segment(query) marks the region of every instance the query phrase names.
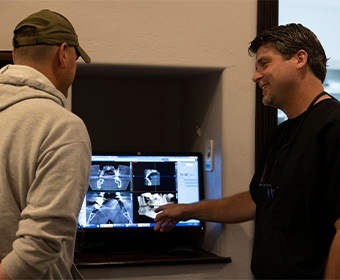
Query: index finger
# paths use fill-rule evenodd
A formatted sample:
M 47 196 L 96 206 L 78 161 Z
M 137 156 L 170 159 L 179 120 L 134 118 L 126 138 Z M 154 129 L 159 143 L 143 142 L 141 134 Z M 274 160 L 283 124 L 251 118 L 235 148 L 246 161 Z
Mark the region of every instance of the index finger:
M 156 213 L 160 213 L 159 212 L 163 211 L 163 206 L 160 206 L 154 209 L 155 214 Z

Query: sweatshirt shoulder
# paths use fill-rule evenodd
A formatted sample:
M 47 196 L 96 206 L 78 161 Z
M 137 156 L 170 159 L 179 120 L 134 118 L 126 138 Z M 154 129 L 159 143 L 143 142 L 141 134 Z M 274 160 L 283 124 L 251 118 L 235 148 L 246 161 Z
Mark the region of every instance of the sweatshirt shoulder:
M 38 98 L 34 99 L 30 99 L 14 105 L 12 109 L 14 110 L 11 114 L 15 114 L 17 118 L 21 118 L 21 130 L 25 130 L 29 133 L 35 132 L 36 137 L 51 139 L 51 138 L 57 141 L 74 142 L 84 141 L 90 143 L 87 129 L 82 119 L 64 107 L 50 99 Z

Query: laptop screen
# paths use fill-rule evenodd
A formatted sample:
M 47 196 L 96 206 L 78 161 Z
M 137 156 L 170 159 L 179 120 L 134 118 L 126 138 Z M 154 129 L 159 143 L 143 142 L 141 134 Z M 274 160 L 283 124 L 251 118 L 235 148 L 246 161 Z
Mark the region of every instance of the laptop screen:
M 88 189 L 78 219 L 78 228 L 85 229 L 98 229 L 102 230 L 111 229 L 153 228 L 155 215 L 154 209 L 163 204 L 196 202 L 203 199 L 203 182 L 202 155 L 198 153 L 188 153 L 124 153 L 97 153 L 92 156 L 91 170 Z M 179 227 L 203 227 L 203 223 L 194 219 L 177 223 Z

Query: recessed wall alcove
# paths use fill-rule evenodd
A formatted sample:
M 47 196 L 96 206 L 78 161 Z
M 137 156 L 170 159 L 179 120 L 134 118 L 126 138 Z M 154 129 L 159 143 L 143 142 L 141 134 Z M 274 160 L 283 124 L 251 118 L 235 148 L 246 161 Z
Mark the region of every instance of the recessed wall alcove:
M 220 196 L 222 166 L 221 162 L 222 92 L 221 80 L 223 69 L 219 68 L 203 68 L 139 66 L 99 64 L 79 64 L 72 88 L 72 111 L 82 118 L 88 129 L 94 152 L 104 151 L 121 152 L 131 151 L 158 152 L 178 152 L 191 151 L 204 153 L 205 140 L 210 139 L 214 140 L 215 166 L 214 171 L 205 173 L 205 198 L 215 198 Z M 195 245 L 204 247 L 204 232 L 182 233 L 174 235 L 176 240 L 187 239 Z M 139 234 L 139 242 L 156 246 L 158 242 L 164 243 L 164 238 L 156 233 L 147 232 L 143 235 Z M 214 255 L 203 262 L 230 262 L 230 258 L 220 258 Z M 209 237 L 219 235 L 220 229 L 216 231 L 209 223 L 206 230 Z M 142 256 L 138 255 L 138 259 L 144 258 L 143 263 L 155 263 L 150 256 Z M 124 235 L 125 244 L 132 244 L 135 236 Z M 80 258 L 87 257 L 86 253 L 77 257 L 78 264 L 82 262 Z M 173 261 L 180 263 L 177 256 Z M 124 240 L 120 236 L 117 240 Z
M 220 143 L 221 111 L 221 87 L 220 82 L 223 69 L 217 68 L 203 68 L 134 66 L 119 65 L 93 64 L 88 65 L 80 64 L 77 70 L 77 74 L 72 89 L 72 111 L 83 119 L 89 131 L 94 151 L 199 151 L 203 152 L 205 138 L 213 138 L 217 144 Z

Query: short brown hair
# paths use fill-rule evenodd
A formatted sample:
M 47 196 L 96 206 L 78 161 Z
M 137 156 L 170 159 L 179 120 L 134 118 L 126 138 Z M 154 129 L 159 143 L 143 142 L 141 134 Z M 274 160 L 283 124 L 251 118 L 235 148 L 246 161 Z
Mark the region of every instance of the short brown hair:
M 327 70 L 327 58 L 324 50 L 316 35 L 310 30 L 301 24 L 291 23 L 286 25 L 281 25 L 264 31 L 257 35 L 251 43 L 248 49 L 249 55 L 255 55 L 259 48 L 264 45 L 270 47 L 272 47 L 282 55 L 285 59 L 289 59 L 301 49 L 305 50 L 308 54 L 308 58 L 307 62 L 310 66 L 315 76 L 324 82 Z
M 40 63 L 42 63 L 51 59 L 51 56 L 53 45 L 47 45 L 42 44 L 38 45 L 31 45 L 16 47 L 14 49 L 15 59 L 15 63 L 25 62 L 32 61 Z M 36 32 L 34 28 L 32 27 L 24 27 L 16 31 L 16 35 L 18 38 L 28 36 L 31 34 Z

